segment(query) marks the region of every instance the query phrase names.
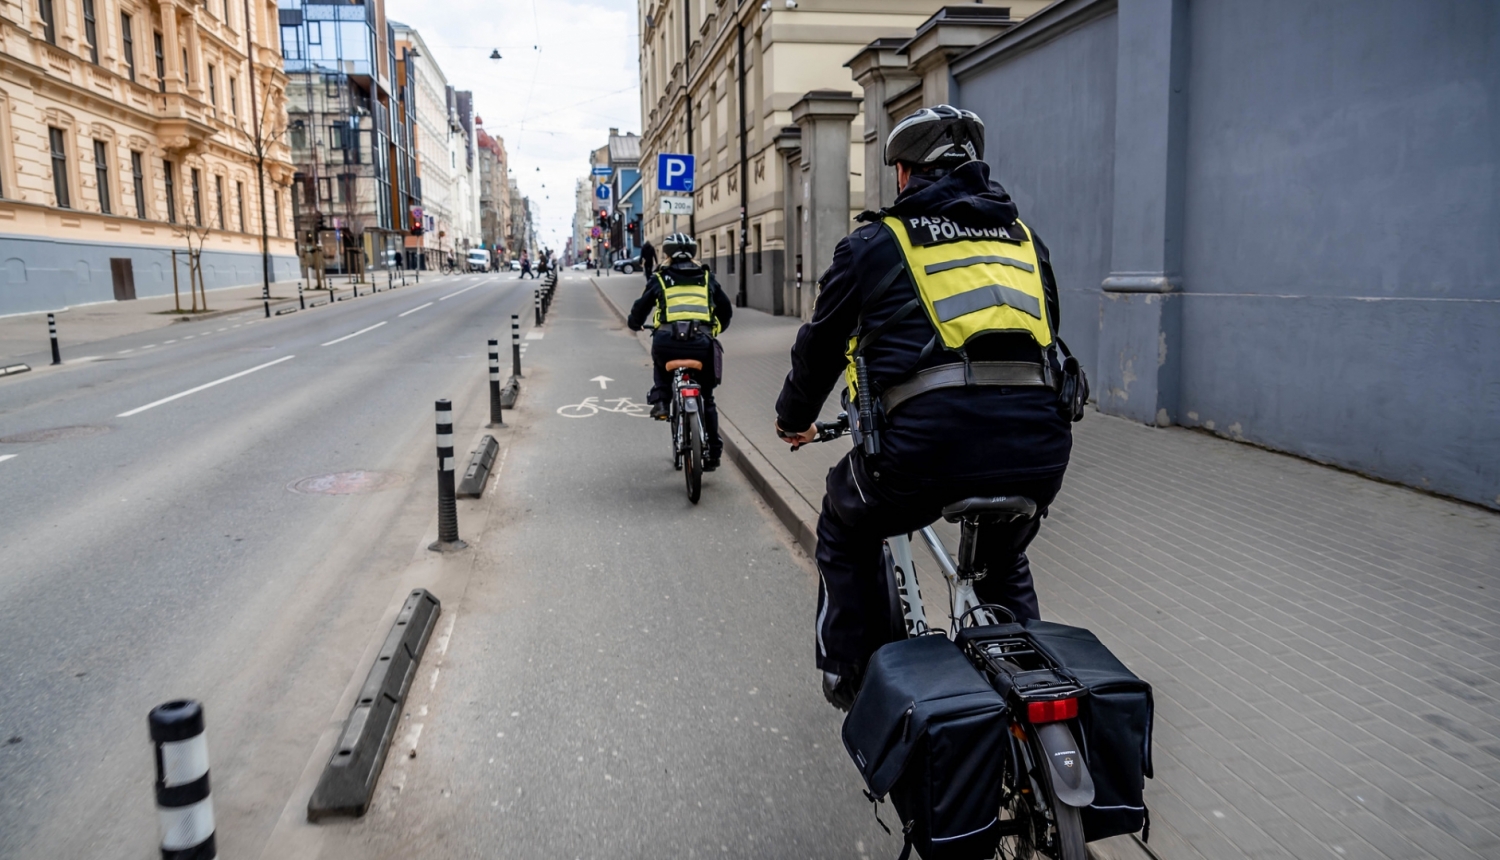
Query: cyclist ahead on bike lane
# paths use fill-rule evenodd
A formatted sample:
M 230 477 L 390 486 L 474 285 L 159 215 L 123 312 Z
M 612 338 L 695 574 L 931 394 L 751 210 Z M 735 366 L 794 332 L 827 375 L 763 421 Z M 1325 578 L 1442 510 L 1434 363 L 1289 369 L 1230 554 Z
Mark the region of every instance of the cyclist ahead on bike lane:
M 816 658 L 829 702 L 848 709 L 869 656 L 886 641 L 886 597 L 881 555 L 883 538 L 912 531 L 936 521 L 944 505 L 975 496 L 1029 496 L 1043 512 L 1060 489 L 1071 451 L 1072 394 L 1082 386 L 1082 378 L 1064 372 L 1065 348 L 1057 341 L 1058 297 L 1047 248 L 1018 217 L 1017 207 L 983 162 L 983 124 L 975 114 L 942 105 L 920 110 L 899 123 L 886 142 L 885 162 L 896 166 L 899 193 L 889 209 L 859 216 L 866 223 L 840 242 L 822 279 L 812 321 L 801 328 L 793 347 L 791 370 L 776 405 L 778 434 L 795 444 L 812 440 L 821 407 L 841 375 L 847 379 L 850 416 L 861 410 L 856 390 L 862 370 L 870 426 L 856 426 L 855 449 L 830 471 L 818 526 L 819 603 L 816 624 Z M 1017 527 L 991 527 L 978 538 L 979 563 L 988 573 L 975 584 L 979 599 L 1006 607 L 1021 620 L 1040 617 L 1025 549 L 1037 532 L 1041 514 Z
M 674 233 L 664 240 L 661 252 L 669 263 L 648 278 L 644 292 L 632 307 L 626 324 L 633 331 L 640 331 L 650 315 L 656 328 L 652 340 L 654 383 L 647 397 L 653 418 L 665 419 L 672 377 L 665 367 L 667 362 L 678 359 L 694 359 L 702 362 L 704 369 L 693 376 L 702 388 L 704 429 L 708 437 L 708 449 L 704 466 L 707 471 L 718 467 L 723 447 L 719 432 L 717 411 L 713 391 L 722 377 L 722 352 L 716 339 L 718 334 L 729 327 L 733 312 L 732 303 L 707 267 L 695 262 L 696 241 L 686 234 Z

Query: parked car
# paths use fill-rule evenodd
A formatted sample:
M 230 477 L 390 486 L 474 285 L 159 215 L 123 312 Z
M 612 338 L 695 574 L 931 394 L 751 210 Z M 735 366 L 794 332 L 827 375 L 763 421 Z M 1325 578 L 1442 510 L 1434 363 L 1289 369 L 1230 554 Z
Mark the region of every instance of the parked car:
M 637 256 L 631 258 L 621 259 L 616 261 L 612 264 L 612 268 L 625 274 L 632 274 L 643 269 L 641 258 Z
M 570 268 L 575 271 L 587 271 L 590 267 L 587 261 L 579 261 L 572 264 Z
M 509 270 L 517 272 L 521 271 L 521 262 L 517 259 L 512 259 L 509 264 Z

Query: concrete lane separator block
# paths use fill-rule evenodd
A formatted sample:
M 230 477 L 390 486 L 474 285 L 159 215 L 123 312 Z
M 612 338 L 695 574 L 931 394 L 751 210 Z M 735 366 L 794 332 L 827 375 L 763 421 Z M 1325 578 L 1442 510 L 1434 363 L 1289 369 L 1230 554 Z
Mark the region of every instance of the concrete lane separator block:
M 307 821 L 316 822 L 329 817 L 360 817 L 367 812 L 418 666 L 441 612 L 440 600 L 425 589 L 413 589 L 398 615 L 373 664 L 331 756 L 309 800 L 307 810 Z
M 6 376 L 27 372 L 32 369 L 28 364 L 22 363 L 18 363 L 0 368 L 0 376 Z
M 460 498 L 480 498 L 488 481 L 495 460 L 499 451 L 499 445 L 493 436 L 486 434 L 472 453 L 467 469 L 457 488 L 456 496 Z
M 511 376 L 502 388 L 500 392 L 500 402 L 503 409 L 513 409 L 518 399 L 520 384 L 519 380 L 516 376 Z

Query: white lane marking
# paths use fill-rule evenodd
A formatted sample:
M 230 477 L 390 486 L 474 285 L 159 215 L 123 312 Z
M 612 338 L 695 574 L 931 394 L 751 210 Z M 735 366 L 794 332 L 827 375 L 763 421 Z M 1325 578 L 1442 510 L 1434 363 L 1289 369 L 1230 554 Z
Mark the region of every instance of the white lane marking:
M 545 332 L 534 330 L 530 330 L 525 336 L 525 340 L 539 340 L 544 338 Z
M 445 296 L 438 299 L 439 302 L 456 296 L 473 289 L 483 284 L 475 284 Z
M 3 462 L 7 460 L 16 458 L 19 455 L 11 454 L 4 455 L 0 455 L 0 462 Z
M 163 342 L 163 345 L 166 345 L 171 344 L 177 342 L 176 338 L 171 340 L 167 340 Z
M 155 407 L 247 375 L 294 358 L 294 354 L 283 357 L 179 393 L 120 414 L 115 417 L 119 418 L 130 417 Z
M 216 330 L 216 332 L 223 332 L 228 330 L 226 326 L 225 328 L 221 328 Z
M 324 347 L 336 344 L 347 340 L 385 325 L 388 321 L 383 321 L 353 333 L 322 344 Z
M 157 344 L 149 344 L 142 347 L 140 348 L 143 349 L 148 349 L 157 346 Z
M 194 339 L 195 335 L 188 335 L 181 339 L 185 341 L 185 340 Z
M 435 302 L 429 302 L 399 314 L 398 317 L 404 317 L 425 308 L 432 306 Z

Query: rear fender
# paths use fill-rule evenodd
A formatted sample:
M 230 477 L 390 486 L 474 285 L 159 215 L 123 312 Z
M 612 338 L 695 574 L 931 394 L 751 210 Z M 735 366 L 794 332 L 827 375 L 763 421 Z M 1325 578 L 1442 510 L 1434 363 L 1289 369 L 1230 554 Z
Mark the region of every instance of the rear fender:
M 687 413 L 696 413 L 700 412 L 698 399 L 693 397 L 684 398 L 684 408 Z
M 1073 807 L 1084 808 L 1092 804 L 1095 794 L 1095 787 L 1079 747 L 1067 722 L 1056 722 L 1033 727 L 1046 761 L 1054 794 L 1059 801 Z

